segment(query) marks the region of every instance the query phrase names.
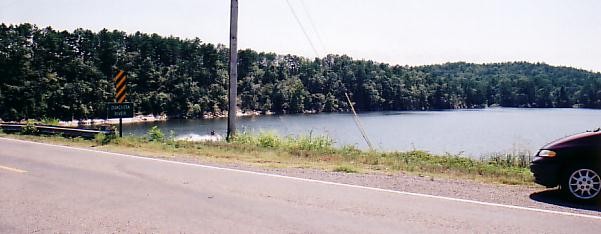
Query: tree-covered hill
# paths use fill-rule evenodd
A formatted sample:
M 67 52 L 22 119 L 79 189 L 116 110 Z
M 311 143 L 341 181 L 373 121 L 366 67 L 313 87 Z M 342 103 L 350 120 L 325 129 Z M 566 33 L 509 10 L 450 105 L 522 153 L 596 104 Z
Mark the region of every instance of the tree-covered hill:
M 228 51 L 226 47 L 203 42 L 199 39 L 192 40 L 141 33 L 128 34 L 124 32 L 103 30 L 97 33 L 79 28 L 72 32 L 41 28 L 29 24 L 13 25 L 0 24 L 0 118 L 7 120 L 49 117 L 65 119 L 102 118 L 106 102 L 113 102 L 114 90 L 112 79 L 118 68 L 127 71 L 128 101 L 135 103 L 136 112 L 146 114 L 162 114 L 182 118 L 198 118 L 207 113 L 227 110 Z M 356 60 L 344 55 L 330 55 L 312 60 L 298 56 L 261 53 L 251 50 L 241 50 L 239 56 L 239 107 L 244 110 L 270 111 L 280 113 L 297 113 L 305 111 L 328 112 L 349 110 L 344 93 L 348 93 L 361 111 L 382 110 L 412 110 L 474 108 L 496 105 L 507 107 L 572 107 L 601 108 L 601 74 L 567 67 L 556 67 L 545 64 L 521 62 L 487 64 L 455 63 L 412 67 L 391 65 L 372 61 Z

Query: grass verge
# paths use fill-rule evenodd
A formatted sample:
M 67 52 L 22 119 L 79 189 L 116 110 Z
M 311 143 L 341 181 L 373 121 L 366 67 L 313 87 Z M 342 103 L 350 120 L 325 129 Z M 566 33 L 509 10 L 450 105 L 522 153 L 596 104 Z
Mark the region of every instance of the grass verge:
M 33 141 L 81 147 L 93 147 L 100 150 L 151 157 L 184 160 L 199 160 L 220 163 L 241 163 L 254 166 L 277 168 L 307 168 L 349 173 L 360 173 L 381 172 L 391 174 L 401 172 L 418 175 L 424 175 L 441 178 L 469 179 L 486 182 L 509 184 L 532 184 L 532 175 L 527 167 L 529 159 L 527 155 L 515 155 L 511 154 L 495 155 L 477 160 L 455 155 L 434 155 L 423 151 L 391 152 L 361 151 L 351 146 L 335 148 L 331 139 L 321 136 L 305 136 L 281 138 L 271 133 L 262 133 L 258 135 L 240 134 L 233 142 L 198 142 L 176 141 L 171 138 L 158 134 L 160 130 L 153 128 L 146 137 L 127 136 L 122 138 L 114 138 L 108 139 L 104 136 L 100 136 L 93 140 L 86 140 L 78 138 L 65 138 L 58 136 L 39 136 L 20 134 L 10 134 L 0 133 L 0 137 L 7 137 Z

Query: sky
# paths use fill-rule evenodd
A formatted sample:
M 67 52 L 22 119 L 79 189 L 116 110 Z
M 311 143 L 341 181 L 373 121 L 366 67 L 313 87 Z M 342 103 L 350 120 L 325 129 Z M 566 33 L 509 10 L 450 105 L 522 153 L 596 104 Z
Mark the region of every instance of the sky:
M 356 59 L 363 59 L 399 65 L 419 65 L 461 61 L 477 63 L 516 61 L 542 62 L 554 65 L 568 66 L 601 72 L 601 1 L 595 0 L 350 0 L 240 0 L 238 41 L 240 49 L 250 48 L 258 51 L 300 55 L 311 58 L 324 56 L 328 54 L 346 54 Z M 131 34 L 138 31 L 182 38 L 200 38 L 203 42 L 228 44 L 230 1 L 224 0 L 0 0 L 0 22 L 7 24 L 31 23 L 43 27 L 50 26 L 55 29 L 71 31 L 80 28 L 98 31 L 104 28 L 121 30 Z

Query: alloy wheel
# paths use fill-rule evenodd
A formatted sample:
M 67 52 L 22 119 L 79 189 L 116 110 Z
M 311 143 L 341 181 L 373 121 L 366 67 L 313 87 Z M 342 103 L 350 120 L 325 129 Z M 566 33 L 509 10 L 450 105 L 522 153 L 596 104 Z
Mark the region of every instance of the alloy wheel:
M 601 189 L 601 178 L 598 173 L 593 170 L 589 169 L 579 169 L 574 171 L 569 178 L 568 184 L 570 193 L 574 196 L 581 199 L 588 199 L 595 198 L 599 193 Z

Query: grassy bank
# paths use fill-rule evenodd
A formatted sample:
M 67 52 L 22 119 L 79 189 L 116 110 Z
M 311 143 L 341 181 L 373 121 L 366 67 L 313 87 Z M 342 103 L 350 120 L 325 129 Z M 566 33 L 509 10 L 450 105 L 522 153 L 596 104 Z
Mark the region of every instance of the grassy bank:
M 470 179 L 487 182 L 510 184 L 532 184 L 532 176 L 527 167 L 529 159 L 528 155 L 494 155 L 477 160 L 459 156 L 449 155 L 434 155 L 423 151 L 391 152 L 361 151 L 352 146 L 334 147 L 332 140 L 326 137 L 309 135 L 305 136 L 281 138 L 271 133 L 264 133 L 257 135 L 241 134 L 231 143 L 221 141 L 217 142 L 198 142 L 176 141 L 162 133 L 158 128 L 152 128 L 145 137 L 128 136 L 121 138 L 112 139 L 106 136 L 100 135 L 94 140 L 85 140 L 77 138 L 64 138 L 56 136 L 37 136 L 21 134 L 8 134 L 0 133 L 0 136 L 42 142 L 82 147 L 93 147 L 100 150 L 180 160 L 200 160 L 221 163 L 240 163 L 255 166 L 277 168 L 307 168 L 350 173 L 368 173 L 372 172 L 393 173 L 403 172 L 417 175 L 430 176 L 434 178 L 453 178 Z

